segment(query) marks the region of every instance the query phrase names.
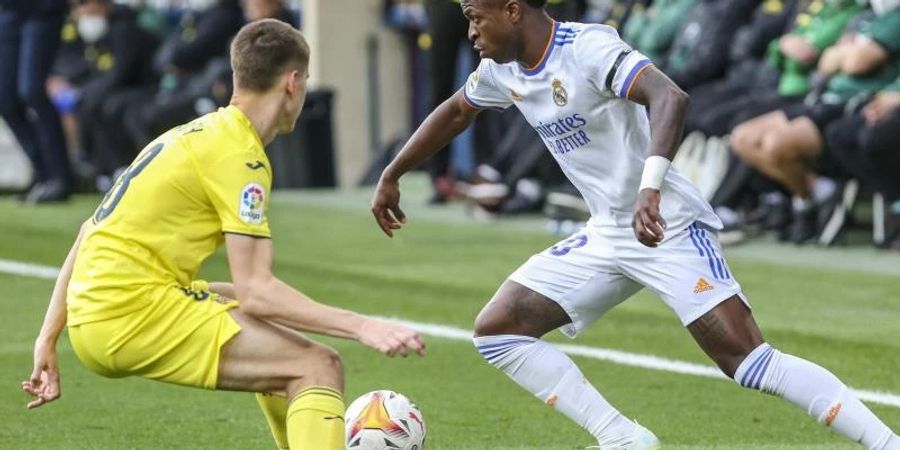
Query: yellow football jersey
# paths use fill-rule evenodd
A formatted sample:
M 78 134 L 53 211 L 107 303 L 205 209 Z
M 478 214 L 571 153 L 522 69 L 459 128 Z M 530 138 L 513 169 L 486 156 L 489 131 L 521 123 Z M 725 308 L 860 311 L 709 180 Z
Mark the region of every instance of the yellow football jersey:
M 236 106 L 229 106 L 169 131 L 145 147 L 128 169 L 121 175 L 96 210 L 78 251 L 67 295 L 69 326 L 117 317 L 149 306 L 164 288 L 176 286 L 188 294 L 202 262 L 224 242 L 223 233 L 236 233 L 269 238 L 270 234 L 266 215 L 272 178 L 270 165 L 258 134 L 247 117 Z

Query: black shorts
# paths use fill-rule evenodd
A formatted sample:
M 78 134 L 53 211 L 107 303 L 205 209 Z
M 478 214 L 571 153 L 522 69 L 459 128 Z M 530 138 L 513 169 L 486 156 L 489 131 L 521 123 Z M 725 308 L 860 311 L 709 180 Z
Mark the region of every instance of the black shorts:
M 816 126 L 820 134 L 824 136 L 825 128 L 829 123 L 842 117 L 844 113 L 845 103 L 832 104 L 818 103 L 812 106 L 808 106 L 801 102 L 797 102 L 781 107 L 782 110 L 789 120 L 804 116 L 808 117 Z

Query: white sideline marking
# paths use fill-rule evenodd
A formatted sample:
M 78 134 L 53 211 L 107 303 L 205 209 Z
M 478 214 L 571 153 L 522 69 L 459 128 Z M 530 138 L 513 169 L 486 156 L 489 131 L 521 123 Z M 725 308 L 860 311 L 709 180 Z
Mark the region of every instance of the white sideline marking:
M 568 344 L 554 344 L 565 353 L 614 363 L 627 366 L 667 372 L 733 381 L 728 378 L 717 369 L 710 366 L 664 358 L 652 355 L 632 353 L 617 350 Z M 410 321 L 391 317 L 388 318 L 417 330 L 426 335 L 459 341 L 471 342 L 472 331 L 439 324 Z M 58 274 L 58 269 L 54 267 L 24 263 L 10 260 L 0 259 L 0 272 L 15 275 L 55 280 Z M 878 404 L 900 408 L 900 395 L 889 392 L 853 389 L 861 400 Z
M 58 276 L 59 270 L 54 267 L 24 263 L 10 260 L 0 259 L 0 272 L 8 274 L 38 278 L 55 280 Z
M 666 372 L 720 379 L 735 383 L 732 379 L 728 378 L 715 367 L 664 358 L 652 355 L 632 353 L 623 351 L 578 345 L 553 343 L 556 347 L 568 354 L 606 361 L 622 365 Z M 392 320 L 417 330 L 426 335 L 455 340 L 471 342 L 472 332 L 468 330 L 437 324 L 424 323 L 405 320 L 396 318 L 385 317 Z M 858 397 L 864 401 L 900 408 L 900 395 L 889 392 L 853 389 Z

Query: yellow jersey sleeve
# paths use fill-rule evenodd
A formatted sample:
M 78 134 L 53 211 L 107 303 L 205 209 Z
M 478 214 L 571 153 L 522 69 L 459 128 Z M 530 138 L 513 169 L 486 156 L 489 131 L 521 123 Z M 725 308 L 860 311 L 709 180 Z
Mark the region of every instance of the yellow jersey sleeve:
M 271 188 L 271 175 L 268 163 L 255 158 L 248 152 L 229 152 L 210 164 L 199 167 L 204 188 L 220 219 L 223 233 L 234 233 L 269 238 L 271 234 L 268 224 L 267 213 Z

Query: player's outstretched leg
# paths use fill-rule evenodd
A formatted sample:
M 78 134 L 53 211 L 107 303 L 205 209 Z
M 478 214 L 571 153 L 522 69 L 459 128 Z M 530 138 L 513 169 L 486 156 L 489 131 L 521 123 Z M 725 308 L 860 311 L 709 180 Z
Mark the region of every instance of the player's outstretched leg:
M 717 364 L 723 372 L 744 387 L 757 390 L 783 398 L 799 406 L 819 422 L 871 450 L 900 450 L 900 439 L 863 404 L 845 384 L 829 371 L 811 362 L 778 351 L 765 342 L 749 310 L 736 295 L 727 300 L 688 326 L 691 333 L 703 349 Z
M 627 418 L 606 401 L 602 395 L 589 383 L 571 359 L 555 347 L 539 339 L 543 335 L 570 322 L 570 319 L 560 306 L 551 300 L 515 282 L 506 281 L 476 319 L 474 343 L 478 350 L 488 362 L 500 369 L 521 386 L 577 423 L 595 437 L 602 448 L 619 448 L 631 450 L 646 450 L 659 448 L 659 442 L 652 433 Z
M 217 389 L 258 392 L 257 398 L 263 410 L 279 448 L 297 450 L 344 450 L 343 370 L 339 356 L 334 350 L 305 338 L 298 333 L 276 325 L 247 316 L 238 309 L 228 311 L 241 327 L 241 331 L 223 348 L 217 384 Z

